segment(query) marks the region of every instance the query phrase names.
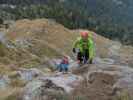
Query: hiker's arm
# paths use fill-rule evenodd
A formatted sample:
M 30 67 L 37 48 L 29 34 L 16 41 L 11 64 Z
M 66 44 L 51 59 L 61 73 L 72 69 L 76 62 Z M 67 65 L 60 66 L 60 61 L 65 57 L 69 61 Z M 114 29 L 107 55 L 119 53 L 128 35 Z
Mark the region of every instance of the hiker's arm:
M 75 41 L 74 40 L 73 47 L 73 48 L 77 48 L 79 44 L 80 40 L 80 38 L 76 38 L 78 39 Z
M 93 40 L 88 41 L 90 42 L 89 51 L 90 53 L 89 58 L 92 59 L 94 58 L 95 54 L 95 48 Z

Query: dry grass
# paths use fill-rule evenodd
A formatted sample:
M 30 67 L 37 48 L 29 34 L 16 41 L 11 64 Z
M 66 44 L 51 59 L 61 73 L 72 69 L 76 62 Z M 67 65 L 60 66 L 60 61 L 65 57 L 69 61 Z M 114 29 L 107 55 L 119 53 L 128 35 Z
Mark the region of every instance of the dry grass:
M 3 57 L 5 56 L 6 50 L 5 46 L 0 42 L 0 56 Z
M 23 90 L 20 88 L 14 88 L 10 87 L 5 90 L 0 90 L 0 100 L 21 100 L 19 99 L 20 95 L 19 97 L 20 94 L 19 93 Z
M 6 52 L 8 54 L 7 56 L 10 61 L 10 59 L 13 60 L 13 61 L 21 64 L 19 66 L 25 67 L 23 65 L 27 66 L 34 67 L 33 65 L 37 65 L 41 62 L 38 62 L 45 56 L 47 56 L 51 58 L 60 56 L 64 54 L 72 55 L 72 49 L 73 41 L 78 37 L 80 32 L 84 30 L 70 30 L 55 22 L 47 19 L 25 20 L 27 19 L 23 20 L 21 20 L 17 21 L 12 27 L 11 26 L 7 33 L 6 36 L 11 42 L 15 43 L 17 39 L 18 40 L 28 40 L 28 42 L 32 44 L 32 45 L 25 49 L 20 48 L 15 50 L 9 50 L 8 53 Z M 109 47 L 111 45 L 112 41 L 96 34 L 94 32 L 88 31 L 92 34 L 96 44 L 97 49 L 96 50 L 97 55 L 101 56 L 102 57 L 108 57 Z M 40 60 L 34 59 L 36 60 L 32 60 L 32 56 L 30 55 L 34 55 L 38 57 L 39 59 Z M 25 63 L 22 63 L 23 62 Z
M 24 87 L 26 84 L 27 83 L 22 80 L 18 79 L 12 79 L 10 85 L 10 86 L 15 87 Z
M 118 100 L 133 100 L 133 96 L 129 95 L 128 91 L 127 90 L 123 90 L 118 97 Z
M 6 73 L 6 75 L 13 71 L 8 65 L 0 64 L 0 75 L 5 75 Z

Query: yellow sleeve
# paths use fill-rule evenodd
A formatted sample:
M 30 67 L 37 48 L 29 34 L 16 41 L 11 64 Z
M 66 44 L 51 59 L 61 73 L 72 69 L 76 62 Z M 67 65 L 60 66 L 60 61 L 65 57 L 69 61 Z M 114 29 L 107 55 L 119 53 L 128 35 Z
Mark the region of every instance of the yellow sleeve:
M 95 49 L 94 42 L 91 38 L 90 42 L 90 46 L 89 49 L 90 53 L 89 58 L 92 59 L 94 58 L 95 54 Z

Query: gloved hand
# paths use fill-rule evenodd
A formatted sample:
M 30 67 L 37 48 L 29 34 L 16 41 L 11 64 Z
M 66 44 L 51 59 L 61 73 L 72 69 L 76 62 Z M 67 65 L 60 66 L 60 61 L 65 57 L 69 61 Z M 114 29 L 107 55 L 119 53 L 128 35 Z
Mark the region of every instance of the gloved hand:
M 76 53 L 76 51 L 74 47 L 73 49 L 73 53 Z

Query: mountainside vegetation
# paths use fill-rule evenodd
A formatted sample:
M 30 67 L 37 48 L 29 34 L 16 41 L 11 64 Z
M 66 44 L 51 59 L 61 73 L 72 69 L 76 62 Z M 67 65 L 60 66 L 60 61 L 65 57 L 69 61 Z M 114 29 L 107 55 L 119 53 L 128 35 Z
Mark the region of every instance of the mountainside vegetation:
M 132 6 L 133 2 L 132 0 L 86 0 L 5 0 L 1 0 L 0 3 L 0 22 L 2 22 L 2 20 L 13 20 L 24 19 L 24 18 L 28 19 L 45 18 L 53 19 L 67 27 L 71 29 L 80 28 L 92 30 L 108 38 L 120 41 L 125 44 L 133 44 L 133 32 L 132 25 L 133 27 L 133 22 L 132 18 L 133 16 L 132 12 L 133 8 Z

